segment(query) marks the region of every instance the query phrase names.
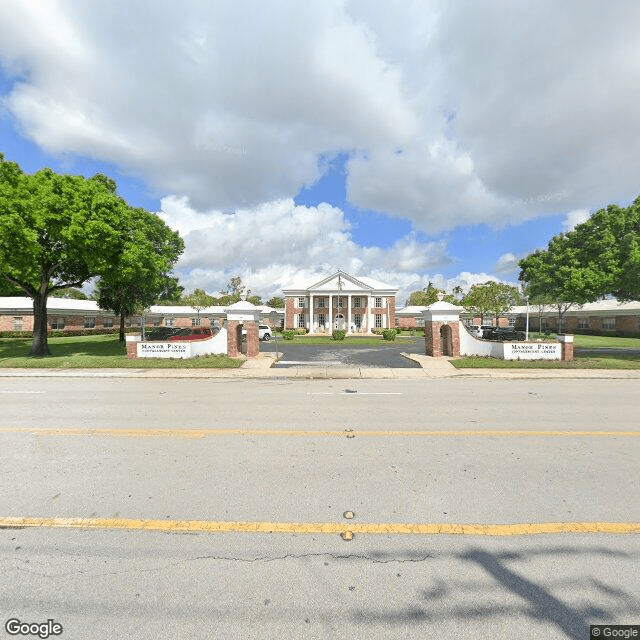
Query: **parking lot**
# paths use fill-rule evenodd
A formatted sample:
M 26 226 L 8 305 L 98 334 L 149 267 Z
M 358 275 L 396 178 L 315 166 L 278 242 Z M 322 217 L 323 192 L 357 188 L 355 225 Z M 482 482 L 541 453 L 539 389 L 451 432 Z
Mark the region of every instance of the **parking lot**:
M 419 337 L 391 342 L 380 341 L 380 345 L 354 345 L 344 346 L 339 343 L 328 345 L 315 345 L 305 344 L 301 341 L 286 341 L 278 339 L 277 343 L 278 351 L 283 355 L 274 367 L 281 368 L 309 365 L 316 366 L 394 368 L 420 368 L 419 364 L 401 355 L 403 353 L 424 353 L 424 337 Z M 268 342 L 260 342 L 260 351 L 274 354 L 276 349 L 275 340 Z

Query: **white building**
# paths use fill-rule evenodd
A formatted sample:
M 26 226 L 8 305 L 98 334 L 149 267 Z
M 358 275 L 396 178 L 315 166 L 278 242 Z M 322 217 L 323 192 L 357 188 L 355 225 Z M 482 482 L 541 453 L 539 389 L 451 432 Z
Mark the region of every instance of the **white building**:
M 285 329 L 304 329 L 311 333 L 330 333 L 335 329 L 343 329 L 350 333 L 369 333 L 374 329 L 395 328 L 395 305 L 397 289 L 368 277 L 356 277 L 339 270 L 319 281 L 304 286 L 284 288 L 283 293 L 285 300 Z

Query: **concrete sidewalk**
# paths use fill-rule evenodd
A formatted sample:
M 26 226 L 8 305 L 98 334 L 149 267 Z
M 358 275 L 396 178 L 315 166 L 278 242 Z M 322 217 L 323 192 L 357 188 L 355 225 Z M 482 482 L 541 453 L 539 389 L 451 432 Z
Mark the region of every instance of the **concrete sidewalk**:
M 0 377 L 84 377 L 157 378 L 239 379 L 426 379 L 461 378 L 528 379 L 640 379 L 640 370 L 578 369 L 574 370 L 538 369 L 456 369 L 447 358 L 436 358 L 424 355 L 403 353 L 402 355 L 420 364 L 420 368 L 396 368 L 307 365 L 283 368 L 274 367 L 275 359 L 273 354 L 261 353 L 258 358 L 246 360 L 240 368 L 232 369 L 148 369 L 140 368 L 94 369 L 4 368 L 0 368 Z

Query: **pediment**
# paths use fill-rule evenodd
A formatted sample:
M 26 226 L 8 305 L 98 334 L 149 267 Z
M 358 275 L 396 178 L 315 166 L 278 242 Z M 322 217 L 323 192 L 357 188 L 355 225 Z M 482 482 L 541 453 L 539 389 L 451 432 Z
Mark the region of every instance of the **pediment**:
M 339 290 L 353 292 L 360 292 L 367 293 L 372 291 L 372 287 L 362 282 L 356 278 L 342 271 L 339 271 L 312 285 L 307 289 L 311 292 L 316 292 L 329 291 L 334 292 Z

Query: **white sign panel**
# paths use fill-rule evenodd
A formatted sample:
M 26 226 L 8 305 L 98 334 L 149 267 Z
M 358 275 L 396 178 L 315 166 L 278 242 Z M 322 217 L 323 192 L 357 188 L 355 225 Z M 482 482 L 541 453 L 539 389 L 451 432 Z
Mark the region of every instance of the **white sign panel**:
M 504 359 L 511 360 L 538 360 L 542 359 L 549 360 L 561 360 L 561 345 L 558 343 L 539 343 L 521 342 L 519 343 L 504 343 Z
M 191 354 L 190 344 L 183 342 L 170 342 L 166 343 L 160 342 L 142 342 L 137 344 L 137 354 L 139 358 L 188 358 Z

